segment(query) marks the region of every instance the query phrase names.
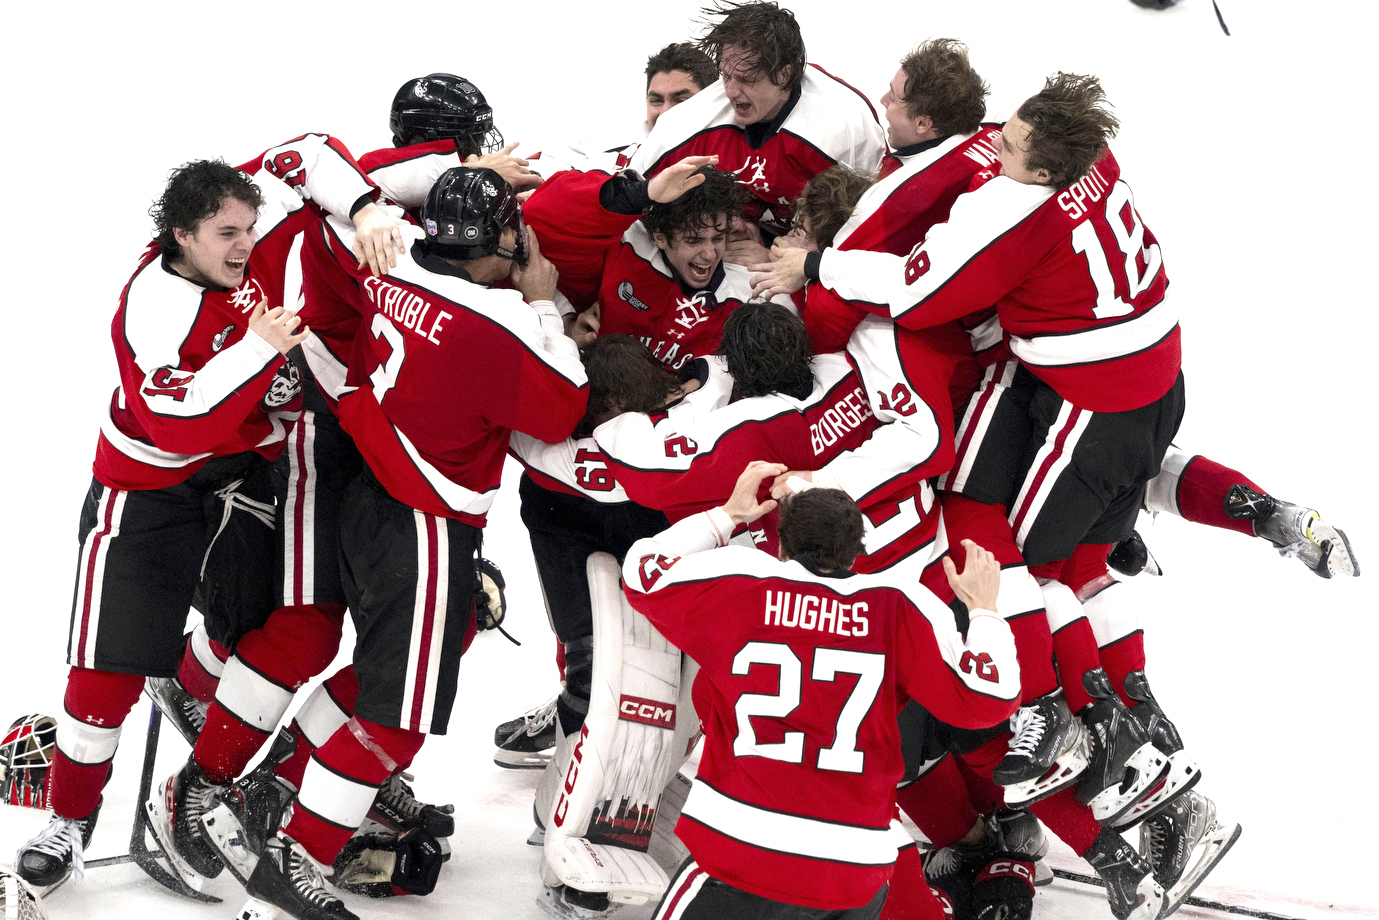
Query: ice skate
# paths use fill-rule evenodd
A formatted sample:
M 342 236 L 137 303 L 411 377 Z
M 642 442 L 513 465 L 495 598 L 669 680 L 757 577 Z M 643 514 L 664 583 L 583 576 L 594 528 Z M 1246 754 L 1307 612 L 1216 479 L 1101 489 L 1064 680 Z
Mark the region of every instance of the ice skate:
M 561 920 L 594 920 L 612 915 L 621 905 L 611 903 L 606 893 L 594 893 L 584 892 L 561 885 L 547 885 L 537 899 L 538 906 L 546 913 Z
M 408 783 L 414 777 L 404 772 L 399 772 L 392 775 L 380 788 L 367 817 L 398 835 L 416 827 L 423 829 L 435 837 L 442 838 L 452 836 L 455 830 L 453 805 L 433 805 L 419 801 Z
M 144 692 L 189 744 L 194 747 L 197 739 L 205 724 L 209 704 L 198 701 L 187 691 L 176 677 L 168 678 L 147 677 L 145 681 Z
M 545 704 L 517 718 L 503 723 L 495 729 L 495 746 L 494 763 L 501 767 L 520 769 L 542 769 L 549 763 L 556 742 L 557 694 Z
M 267 842 L 245 886 L 252 898 L 239 915 L 240 920 L 270 920 L 281 913 L 300 920 L 358 920 L 357 916 L 325 888 L 325 881 L 315 863 L 300 845 L 281 832 Z
M 1336 575 L 1359 576 L 1360 570 L 1348 538 L 1344 532 L 1323 521 L 1316 510 L 1281 501 L 1269 495 L 1259 493 L 1241 483 L 1231 487 L 1225 501 L 1225 512 L 1231 518 L 1251 521 L 1255 535 L 1268 541 L 1285 557 L 1295 557 L 1320 577 L 1330 578 Z
M 20 847 L 15 856 L 15 869 L 22 879 L 45 894 L 72 877 L 80 879 L 83 875 L 85 848 L 90 844 L 103 799 L 85 819 L 71 819 L 52 814 L 48 823 L 36 836 Z
M 1012 807 L 1024 807 L 1047 797 L 1078 781 L 1089 767 L 1091 750 L 1089 733 L 1080 719 L 1072 719 L 1071 724 L 1071 737 L 1066 748 L 1057 756 L 1048 770 L 1033 780 L 1004 786 L 1005 803 Z
M 1107 564 L 1121 574 L 1131 577 L 1142 573 L 1154 576 L 1163 575 L 1163 570 L 1149 549 L 1138 531 L 1134 531 L 1131 536 L 1116 544 L 1107 556 Z
M 1155 878 L 1150 865 L 1114 830 L 1108 828 L 1102 830 L 1084 857 L 1106 884 L 1111 913 L 1119 920 L 1157 920 L 1165 902 L 1165 892 Z
M 1010 853 L 1023 854 L 1032 860 L 1035 874 L 1033 884 L 1037 886 L 1047 885 L 1053 881 L 1053 872 L 1044 861 L 1049 848 L 1048 840 L 1038 819 L 1027 810 L 1004 808 L 987 817 L 988 832 L 996 839 L 1001 850 Z
M 1167 757 L 1156 749 L 1137 720 L 1132 716 L 1116 695 L 1105 672 L 1098 668 L 1084 673 L 1083 684 L 1093 702 L 1078 712 L 1090 739 L 1090 763 L 1079 784 L 1078 800 L 1092 808 L 1094 818 L 1104 825 L 1112 825 L 1129 811 L 1165 777 L 1168 766 Z
M 205 840 L 240 883 L 246 885 L 268 840 L 277 833 L 285 810 L 295 794 L 286 783 L 275 775 L 274 768 L 293 754 L 296 744 L 296 734 L 284 727 L 275 737 L 267 757 L 253 770 L 230 786 L 214 809 L 204 815 L 201 822 Z
M 1215 811 L 1214 803 L 1194 791 L 1177 800 L 1184 803 L 1193 798 L 1203 799 L 1211 813 L 1210 819 L 1204 822 L 1204 827 L 1182 861 L 1181 873 L 1174 885 L 1166 891 L 1164 908 L 1161 916 L 1166 917 L 1180 907 L 1226 854 L 1240 836 L 1242 829 L 1238 823 L 1222 819 Z M 1150 841 L 1148 847 L 1152 853 L 1155 845 Z M 1147 832 L 1142 830 L 1142 846 L 1146 846 L 1143 835 Z M 1170 813 L 1166 812 L 1152 822 Z
M 215 807 L 218 796 L 230 788 L 210 782 L 195 761 L 190 758 L 181 770 L 163 782 L 145 804 L 150 828 L 168 861 L 190 888 L 199 892 L 203 890 L 205 880 L 219 875 L 224 865 L 215 849 L 207 839 L 200 819 Z
M 993 772 L 993 778 L 999 785 L 1010 785 L 1035 780 L 1048 771 L 1058 756 L 1075 741 L 1075 721 L 1065 702 L 1061 691 L 1055 691 L 1020 707 L 1011 720 L 1012 737 L 1009 743 L 1009 752 Z
M 1161 811 L 1194 786 L 1201 778 L 1200 767 L 1187 755 L 1175 726 L 1164 715 L 1162 709 L 1150 690 L 1144 670 L 1127 673 L 1125 680 L 1126 695 L 1136 702 L 1128 711 L 1144 729 L 1150 740 L 1159 752 L 1167 756 L 1168 768 L 1161 781 L 1150 788 L 1142 798 L 1114 823 L 1123 830 Z

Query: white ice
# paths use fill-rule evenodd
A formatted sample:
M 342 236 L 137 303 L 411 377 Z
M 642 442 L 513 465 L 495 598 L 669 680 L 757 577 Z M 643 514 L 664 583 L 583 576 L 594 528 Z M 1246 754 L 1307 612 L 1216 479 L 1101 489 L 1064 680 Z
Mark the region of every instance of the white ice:
M 1 222 L 9 275 L 4 294 L 11 398 L 3 463 L 6 526 L 0 556 L 0 719 L 60 707 L 77 525 L 99 422 L 115 380 L 107 329 L 119 294 L 149 233 L 148 207 L 176 163 L 212 155 L 238 163 L 273 143 L 309 130 L 333 132 L 357 152 L 388 144 L 385 115 L 397 85 L 426 71 L 460 72 L 484 88 L 506 136 L 530 149 L 573 137 L 618 144 L 637 138 L 646 55 L 690 34 L 698 3 L 372 4 L 306 1 L 256 4 L 30 2 L 6 13 L 3 167 L 13 214 Z M 1374 144 L 1373 15 L 1368 5 L 1219 0 L 1233 36 L 1223 36 L 1207 0 L 1155 14 L 1119 0 L 945 2 L 793 2 L 813 60 L 878 100 L 906 49 L 926 36 L 960 37 L 992 88 L 990 116 L 1001 120 L 1053 70 L 1099 73 L 1125 127 L 1114 147 L 1143 217 L 1159 238 L 1183 321 L 1189 408 L 1178 442 L 1240 469 L 1283 499 L 1311 504 L 1349 532 L 1362 565 L 1379 565 L 1373 485 L 1375 412 L 1364 393 L 1375 340 L 1376 184 L 1363 165 Z M 1368 792 L 1376 761 L 1372 707 L 1377 575 L 1326 583 L 1260 542 L 1163 518 L 1140 525 L 1168 575 L 1132 583 L 1146 597 L 1149 670 L 1156 691 L 1206 773 L 1201 788 L 1244 824 L 1244 837 L 1198 894 L 1302 917 L 1376 915 Z M 496 634 L 482 635 L 462 665 L 459 711 L 449 735 L 432 739 L 415 762 L 420 795 L 457 804 L 456 855 L 428 900 L 349 901 L 361 916 L 537 917 L 536 850 L 524 846 L 536 773 L 500 770 L 490 763 L 492 726 L 546 700 L 555 687 L 552 648 L 510 476 L 492 514 L 485 549 L 507 572 L 515 648 Z M 228 877 L 210 885 L 226 902 L 213 908 L 179 900 L 130 866 L 98 870 L 49 899 L 52 917 L 232 917 L 241 895 Z M 130 716 L 91 856 L 123 852 L 132 812 L 147 707 Z M 1108 916 L 1100 893 L 1060 882 L 1035 902 L 1038 920 Z M 0 862 L 44 822 L 41 814 L 0 807 Z M 157 772 L 171 774 L 186 751 L 179 738 L 166 737 Z M 484 367 L 461 370 L 483 387 Z

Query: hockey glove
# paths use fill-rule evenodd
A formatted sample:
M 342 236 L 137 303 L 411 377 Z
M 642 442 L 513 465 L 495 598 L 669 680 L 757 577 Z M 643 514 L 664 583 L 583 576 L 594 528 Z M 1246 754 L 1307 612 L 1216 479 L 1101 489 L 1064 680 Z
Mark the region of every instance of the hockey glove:
M 443 851 L 437 839 L 422 828 L 415 828 L 400 836 L 383 833 L 363 834 L 351 838 L 334 862 L 333 884 L 342 889 L 373 898 L 383 898 L 406 894 L 425 895 L 434 890 L 443 860 Z
M 1000 853 L 979 870 L 973 883 L 970 916 L 974 920 L 1030 920 L 1033 906 L 1035 873 L 1032 860 L 1022 854 Z
M 477 628 L 483 630 L 498 628 L 502 623 L 506 614 L 505 581 L 499 567 L 489 560 L 481 558 L 477 562 L 478 585 L 475 597 Z

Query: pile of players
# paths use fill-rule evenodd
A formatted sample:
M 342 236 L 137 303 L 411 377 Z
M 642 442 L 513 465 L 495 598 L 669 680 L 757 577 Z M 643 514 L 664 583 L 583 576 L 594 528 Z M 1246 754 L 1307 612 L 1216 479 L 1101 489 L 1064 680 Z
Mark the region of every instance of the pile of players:
M 1132 526 L 1141 507 L 1262 537 L 1324 577 L 1359 572 L 1344 534 L 1223 465 L 1170 447 L 1185 409 L 1178 322 L 1161 254 L 1107 145 L 1118 129 L 1095 77 L 1056 74 L 1002 126 L 984 121 L 986 88 L 958 41 L 930 39 L 906 55 L 883 98 L 886 129 L 857 91 L 810 63 L 793 15 L 766 1 L 722 6 L 698 45 L 669 46 L 647 64 L 648 137 L 541 178 L 504 146 L 482 94 L 467 80 L 438 73 L 406 83 L 391 108 L 393 146 L 354 158 L 335 137 L 304 134 L 237 168 L 205 160 L 179 167 L 153 211 L 157 234 L 123 293 L 112 331 L 122 380 L 102 429 L 83 517 L 68 683 L 46 790 L 53 820 L 16 858 L 25 879 L 49 887 L 80 871 L 125 717 L 147 691 L 195 747 L 147 803 L 150 825 L 181 880 L 193 890 L 228 866 L 265 916 L 353 917 L 326 882 L 376 896 L 433 889 L 455 817 L 414 797 L 405 772 L 427 735 L 446 732 L 468 643 L 503 617 L 502 575 L 481 556 L 483 528 L 509 451 L 523 462 L 521 507 L 558 646 L 562 688 L 551 704 L 497 729 L 500 764 L 546 767 L 536 817 L 563 828 L 584 742 L 641 782 L 635 755 L 612 753 L 593 674 L 625 624 L 648 622 L 700 667 L 679 719 L 704 728 L 704 754 L 677 831 L 689 854 L 670 877 L 547 861 L 548 907 L 583 917 L 664 890 L 657 917 L 759 916 L 782 907 L 839 917 L 1029 916 L 1046 825 L 1098 871 L 1119 920 L 1160 917 L 1180 905 L 1240 833 L 1195 786 L 1201 774 L 1150 691 L 1134 590 L 1110 575 L 1155 569 Z M 351 666 L 329 677 L 280 732 L 263 767 L 245 776 L 301 687 L 335 658 L 347 610 L 358 635 Z M 302 237 L 303 308 L 283 309 L 285 258 Z M 619 817 L 600 844 L 647 850 L 650 828 Z M 896 802 L 933 845 L 921 869 L 917 847 L 890 834 Z M 593 575 L 600 552 L 623 564 L 624 597 Z M 193 602 L 204 625 L 182 636 Z M 1141 826 L 1138 851 L 1120 833 Z

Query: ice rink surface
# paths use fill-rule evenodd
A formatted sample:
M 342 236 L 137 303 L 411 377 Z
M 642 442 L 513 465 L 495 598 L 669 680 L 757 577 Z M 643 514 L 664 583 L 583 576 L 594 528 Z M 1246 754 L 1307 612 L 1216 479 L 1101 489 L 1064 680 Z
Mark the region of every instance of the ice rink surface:
M 146 211 L 173 165 L 218 155 L 236 163 L 303 131 L 330 131 L 357 153 L 388 144 L 387 107 L 401 82 L 430 71 L 460 72 L 484 89 L 503 132 L 526 150 L 578 138 L 609 146 L 639 139 L 645 56 L 695 31 L 696 2 L 483 4 L 240 4 L 26 4 L 7 15 L 4 170 L 13 214 L 3 221 L 3 250 L 13 266 L 5 294 L 8 406 L 0 648 L 0 720 L 60 707 L 78 511 L 88 483 L 97 426 L 116 379 L 107 330 L 118 296 L 150 232 Z M 1376 413 L 1364 392 L 1375 345 L 1376 182 L 1361 168 L 1373 146 L 1372 14 L 1365 5 L 1219 0 L 1233 36 L 1222 35 L 1208 0 L 1153 14 L 1122 0 L 855 3 L 794 2 L 811 58 L 877 101 L 909 46 L 929 36 L 962 38 L 992 90 L 988 117 L 1002 120 L 1054 70 L 1099 74 L 1125 126 L 1114 148 L 1142 216 L 1158 237 L 1182 320 L 1189 407 L 1178 444 L 1241 469 L 1278 497 L 1311 505 L 1349 532 L 1362 566 L 1379 566 L 1373 478 Z M 1165 518 L 1140 527 L 1168 575 L 1132 584 L 1144 607 L 1149 670 L 1156 693 L 1205 772 L 1201 788 L 1244 825 L 1244 836 L 1198 894 L 1306 918 L 1376 915 L 1368 791 L 1377 754 L 1372 702 L 1377 569 L 1360 579 L 1326 583 L 1258 541 Z M 462 665 L 459 712 L 449 735 L 431 739 L 414 764 L 420 796 L 457 804 L 455 856 L 427 901 L 348 902 L 363 917 L 538 918 L 537 850 L 525 846 L 536 772 L 498 770 L 490 761 L 492 726 L 546 700 L 556 686 L 550 638 L 509 472 L 484 544 L 509 577 L 510 627 L 523 647 L 483 634 Z M 228 876 L 211 884 L 226 903 L 212 907 L 181 901 L 129 866 L 99 870 L 49 899 L 51 917 L 233 917 L 242 895 Z M 90 856 L 123 852 L 134 802 L 146 706 L 130 717 Z M 1099 892 L 1060 882 L 1036 899 L 1037 920 L 1110 916 Z M 0 807 L 0 862 L 43 824 L 41 814 Z M 186 747 L 174 736 L 164 738 L 159 778 L 177 769 Z M 483 387 L 484 367 L 455 369 Z M 1087 871 L 1068 853 L 1057 864 Z

